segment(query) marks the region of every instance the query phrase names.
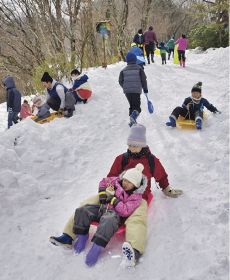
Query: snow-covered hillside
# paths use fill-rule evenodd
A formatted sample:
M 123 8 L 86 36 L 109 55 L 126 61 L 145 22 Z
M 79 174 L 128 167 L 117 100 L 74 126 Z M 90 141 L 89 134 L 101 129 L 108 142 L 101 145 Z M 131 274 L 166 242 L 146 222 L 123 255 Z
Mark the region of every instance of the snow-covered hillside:
M 120 269 L 122 236 L 113 238 L 95 267 L 89 268 L 84 265 L 85 252 L 77 257 L 70 251 L 51 245 L 48 240 L 50 235 L 61 235 L 65 223 L 82 200 L 92 194 L 96 193 L 99 180 L 107 174 L 116 155 L 124 152 L 127 148 L 126 141 L 129 130 L 128 121 L 128 104 L 118 83 L 119 72 L 126 64 L 122 62 L 109 66 L 106 70 L 101 68 L 89 69 L 88 73 L 94 94 L 92 100 L 86 105 L 77 105 L 75 115 L 69 119 L 58 119 L 49 124 L 39 125 L 28 119 L 6 131 L 7 119 L 5 104 L 0 104 L 0 202 L 1 206 L 0 219 L 0 265 L 0 280 L 70 280 L 74 279 L 85 280 L 91 279 L 162 280 L 228 280 L 228 220 L 229 200 L 228 191 L 229 145 L 229 48 L 221 48 L 197 54 L 194 50 L 187 53 L 187 67 L 183 68 L 170 62 L 162 67 L 160 57 L 156 57 L 156 63 L 146 66 L 145 70 L 148 79 L 149 97 L 153 102 L 155 110 L 152 116 L 147 111 L 146 99 L 142 95 L 142 112 L 138 120 L 147 127 L 147 141 L 153 153 L 160 159 L 168 174 L 171 186 L 184 190 L 184 195 L 177 199 L 169 199 L 153 184 L 152 190 L 155 197 L 149 209 L 148 241 L 146 251 L 139 265 L 134 269 L 124 271 Z M 184 98 L 190 95 L 192 86 L 199 81 L 203 82 L 203 95 L 223 114 L 209 114 L 201 131 L 166 128 L 165 123 L 174 107 L 182 104 Z

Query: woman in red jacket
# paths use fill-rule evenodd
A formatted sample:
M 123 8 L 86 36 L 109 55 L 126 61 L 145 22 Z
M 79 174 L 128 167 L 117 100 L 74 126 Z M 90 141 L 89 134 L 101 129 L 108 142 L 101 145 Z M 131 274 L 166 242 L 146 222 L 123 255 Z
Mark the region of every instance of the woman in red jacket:
M 122 248 L 124 256 L 124 260 L 127 266 L 134 266 L 140 257 L 144 252 L 147 235 L 147 202 L 148 198 L 151 193 L 151 178 L 153 177 L 162 189 L 163 193 L 167 196 L 175 198 L 182 194 L 181 190 L 172 189 L 169 185 L 168 176 L 158 158 L 155 157 L 151 152 L 146 142 L 146 128 L 140 124 L 135 124 L 130 129 L 130 133 L 127 140 L 128 148 L 127 152 L 116 157 L 114 162 L 107 177 L 118 176 L 125 170 L 135 167 L 138 163 L 142 163 L 144 167 L 143 174 L 147 177 L 148 181 L 147 187 L 142 197 L 143 197 L 141 204 L 133 213 L 132 215 L 127 218 L 125 222 L 126 228 L 126 243 L 125 241 Z M 49 241 L 55 245 L 63 245 L 71 248 L 76 236 L 73 232 L 74 218 L 74 214 L 67 223 L 61 236 L 57 237 L 51 236 Z M 99 199 L 98 196 L 93 196 L 82 203 L 82 205 L 99 203 Z

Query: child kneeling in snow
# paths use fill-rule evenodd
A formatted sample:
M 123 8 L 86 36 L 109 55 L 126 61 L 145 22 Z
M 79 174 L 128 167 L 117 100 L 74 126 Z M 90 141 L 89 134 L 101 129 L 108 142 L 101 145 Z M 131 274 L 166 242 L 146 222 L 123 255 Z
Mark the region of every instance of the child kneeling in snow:
M 37 118 L 33 120 L 36 122 L 37 122 L 41 120 L 50 116 L 50 106 L 46 103 L 44 103 L 41 96 L 36 96 L 35 98 L 34 96 L 33 103 L 33 109 L 34 107 L 38 109 L 36 116 Z
M 71 71 L 71 76 L 73 80 L 74 81 L 73 86 L 69 91 L 71 91 L 76 101 L 76 103 L 79 102 L 87 103 L 87 100 L 91 97 L 92 93 L 92 91 L 89 83 L 88 80 L 89 79 L 87 75 L 85 74 L 81 74 L 81 72 L 77 69 L 75 69 Z
M 85 263 L 89 266 L 94 265 L 97 261 L 100 254 L 106 246 L 111 238 L 118 229 L 120 224 L 133 213 L 136 208 L 140 206 L 143 194 L 147 185 L 147 178 L 142 173 L 144 166 L 140 163 L 135 167 L 123 172 L 119 177 L 108 177 L 103 179 L 99 184 L 99 204 L 88 204 L 76 209 L 75 213 L 73 230 L 78 238 L 74 246 L 75 252 L 79 254 L 84 250 L 89 236 L 89 230 L 91 222 L 95 221 L 99 222 L 97 230 L 92 239 L 93 244 L 86 257 Z
M 187 97 L 182 105 L 182 107 L 176 107 L 173 111 L 169 117 L 169 122 L 166 123 L 167 126 L 176 127 L 176 121 L 179 116 L 181 116 L 187 119 L 195 120 L 196 128 L 201 130 L 202 126 L 203 116 L 203 110 L 205 106 L 209 111 L 210 111 L 214 113 L 219 112 L 216 107 L 209 103 L 207 99 L 206 99 L 201 96 L 201 92 L 202 82 L 198 82 L 198 83 L 194 85 L 191 91 L 191 97 Z

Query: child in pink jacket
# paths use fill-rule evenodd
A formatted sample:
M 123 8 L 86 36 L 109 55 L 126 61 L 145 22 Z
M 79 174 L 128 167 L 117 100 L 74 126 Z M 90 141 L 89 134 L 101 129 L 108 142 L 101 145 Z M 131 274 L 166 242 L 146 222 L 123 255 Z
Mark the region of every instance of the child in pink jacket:
M 178 44 L 178 57 L 180 62 L 180 66 L 186 67 L 185 66 L 185 59 L 186 59 L 185 55 L 185 51 L 188 45 L 188 40 L 186 39 L 186 35 L 182 34 L 182 35 L 175 43 L 175 45 Z
M 142 173 L 144 166 L 139 163 L 133 168 L 129 169 L 121 174 L 120 177 L 108 177 L 103 179 L 99 184 L 99 204 L 88 204 L 76 209 L 75 213 L 73 230 L 77 235 L 78 239 L 74 246 L 75 252 L 78 254 L 84 250 L 89 236 L 89 230 L 91 222 L 95 221 L 99 222 L 97 230 L 92 239 L 93 244 L 86 257 L 85 263 L 89 266 L 94 265 L 97 261 L 100 254 L 111 238 L 124 220 L 126 218 L 132 214 L 136 208 L 140 206 L 143 192 L 144 192 L 147 185 L 147 179 Z
M 27 117 L 32 115 L 31 108 L 27 100 L 24 100 L 22 106 L 21 104 L 20 119 L 22 120 L 26 118 L 27 118 Z

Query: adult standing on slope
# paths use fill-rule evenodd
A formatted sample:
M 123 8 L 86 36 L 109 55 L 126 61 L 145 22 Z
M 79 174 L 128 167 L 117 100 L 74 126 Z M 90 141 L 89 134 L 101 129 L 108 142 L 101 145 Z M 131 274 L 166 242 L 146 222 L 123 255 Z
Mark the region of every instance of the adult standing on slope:
M 159 159 L 152 154 L 146 142 L 146 127 L 140 124 L 134 124 L 131 128 L 127 141 L 128 149 L 126 153 L 118 155 L 115 159 L 107 176 L 108 177 L 119 176 L 124 171 L 134 167 L 139 163 L 143 164 L 144 168 L 143 173 L 147 178 L 147 186 L 142 196 L 142 201 L 140 206 L 125 220 L 126 230 L 126 242 L 122 245 L 124 250 L 124 244 L 129 244 L 129 247 L 125 246 L 125 250 L 123 252 L 128 261 L 127 266 L 135 266 L 140 256 L 144 253 L 147 236 L 147 201 L 151 193 L 151 178 L 154 178 L 162 189 L 163 193 L 167 196 L 175 198 L 182 194 L 182 191 L 171 188 L 168 181 L 168 176 Z M 50 238 L 50 242 L 55 245 L 61 245 L 72 248 L 73 242 L 76 238 L 73 228 L 74 224 L 74 214 L 66 224 L 62 235 L 58 237 L 52 236 Z M 90 197 L 80 205 L 93 204 L 100 204 L 98 195 Z
M 149 65 L 150 63 L 150 54 L 151 56 L 151 62 L 154 63 L 154 58 L 155 42 L 157 46 L 158 44 L 157 38 L 152 26 L 150 26 L 148 30 L 144 34 L 144 41 L 146 54 L 148 62 Z
M 41 81 L 43 85 L 46 89 L 47 90 L 46 95 L 47 95 L 47 99 L 46 103 L 50 106 L 51 109 L 58 112 L 61 116 L 70 117 L 73 115 L 73 111 L 75 110 L 74 103 L 75 105 L 75 100 L 71 93 L 67 93 L 68 90 L 62 83 L 58 82 L 51 77 L 48 72 L 44 72 L 43 77 L 42 75 Z
M 184 34 L 182 34 L 180 38 L 175 42 L 175 45 L 179 44 L 178 45 L 178 58 L 180 62 L 180 66 L 181 66 L 185 67 L 185 62 L 186 58 L 185 55 L 185 51 L 188 45 L 188 40 L 186 39 L 186 35 Z

